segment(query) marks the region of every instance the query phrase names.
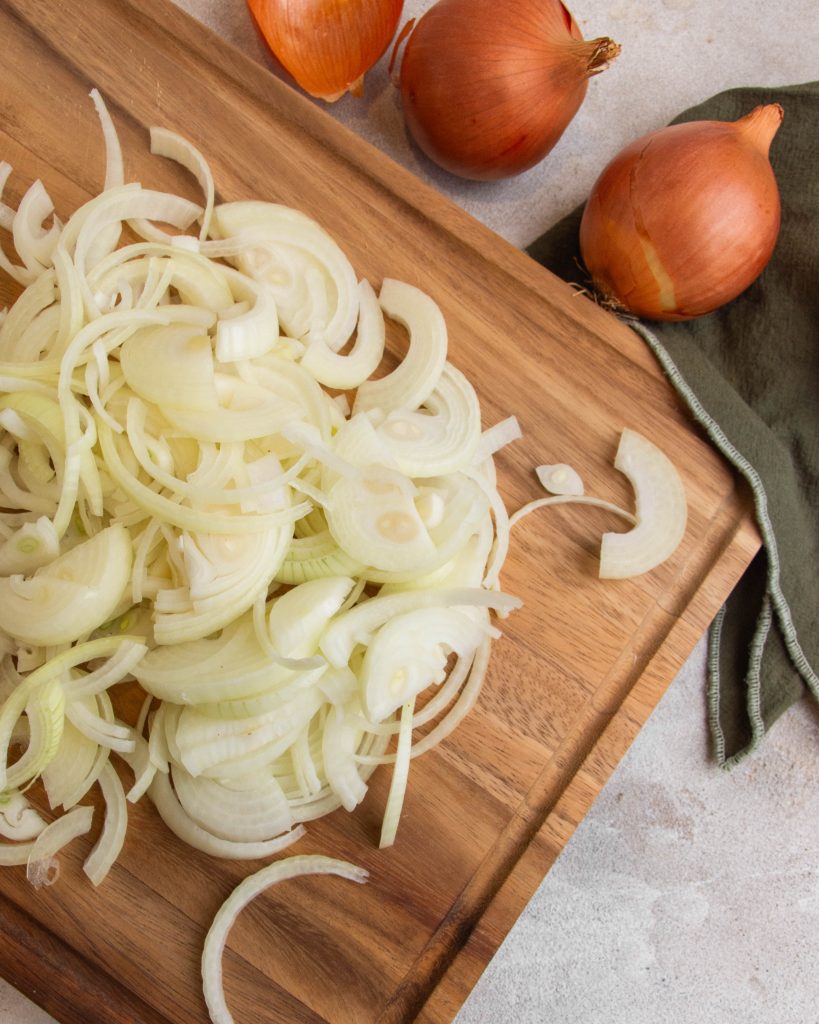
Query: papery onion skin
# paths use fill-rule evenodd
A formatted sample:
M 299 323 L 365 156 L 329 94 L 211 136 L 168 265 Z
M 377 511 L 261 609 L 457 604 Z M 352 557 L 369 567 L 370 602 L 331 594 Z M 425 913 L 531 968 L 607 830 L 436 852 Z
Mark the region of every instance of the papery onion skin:
M 364 74 L 382 57 L 394 34 L 403 8 L 403 0 L 247 0 L 248 6 L 264 39 L 278 60 L 304 90 L 314 97 L 333 103 L 348 91 L 356 95 L 362 95 Z
M 585 99 L 588 78 L 604 69 L 620 48 L 608 38 L 584 41 L 573 16 L 559 0 L 441 0 L 419 20 L 408 40 L 401 63 L 400 84 L 403 114 L 409 131 L 421 149 L 438 165 L 458 176 L 475 180 L 493 180 L 517 175 L 539 163 L 555 145 Z
M 740 295 L 759 276 L 773 254 L 780 227 L 780 200 L 776 180 L 768 157 L 769 145 L 783 118 L 782 106 L 774 104 L 758 107 L 736 122 L 696 121 L 666 127 L 632 142 L 609 163 L 593 186 L 580 226 L 580 247 L 584 263 L 604 303 L 650 320 L 686 320 L 710 313 Z

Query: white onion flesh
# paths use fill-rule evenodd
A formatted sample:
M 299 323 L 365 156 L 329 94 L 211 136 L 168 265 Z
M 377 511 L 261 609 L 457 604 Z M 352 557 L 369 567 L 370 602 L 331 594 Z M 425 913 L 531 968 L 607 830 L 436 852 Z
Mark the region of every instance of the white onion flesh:
M 631 482 L 635 496 L 635 509 L 633 513 L 609 501 L 585 494 L 582 480 L 573 468 L 564 464 L 537 466 L 536 474 L 544 489 L 550 492 L 550 497 L 536 499 L 519 508 L 509 519 L 510 527 L 540 508 L 566 504 L 577 504 L 598 507 L 616 514 L 632 525 L 632 530 L 618 533 L 608 532 L 602 536 L 599 573 L 601 579 L 626 579 L 648 572 L 664 562 L 675 552 L 685 533 L 687 521 L 687 501 L 681 477 L 670 459 L 646 437 L 631 428 L 622 432 L 614 464 Z
M 392 778 L 380 834 L 379 847 L 383 849 L 394 845 L 408 780 L 411 751 L 411 742 L 413 722 L 414 698 L 406 703 L 402 709 Z
M 420 407 L 431 395 L 438 383 L 446 362 L 448 338 L 445 320 L 437 304 L 420 289 L 401 281 L 385 278 L 379 296 L 379 302 L 386 315 L 401 323 L 409 333 L 409 348 L 401 363 L 387 376 L 364 382 L 358 389 L 353 412 L 362 412 L 378 408 L 386 412 L 399 408 L 414 410 Z
M 109 762 L 105 764 L 98 781 L 106 804 L 104 825 L 100 837 L 83 864 L 83 870 L 95 886 L 100 885 L 106 877 L 121 851 L 125 838 L 127 826 L 127 805 L 124 790 L 115 769 Z
M 115 525 L 109 527 L 37 569 L 32 577 L 13 576 L 0 578 L 0 628 L 21 641 L 38 647 L 75 641 L 104 623 L 118 606 L 128 584 L 131 567 L 131 537 L 125 528 Z
M 498 488 L 494 456 L 522 434 L 513 416 L 482 432 L 479 396 L 448 358 L 447 324 L 435 299 L 408 282 L 384 278 L 377 295 L 322 226 L 296 209 L 255 201 L 216 204 L 213 177 L 204 156 L 181 135 L 155 128 L 151 149 L 190 170 L 203 190 L 203 206 L 126 181 L 118 135 L 100 94 L 93 92 L 106 152 L 104 190 L 61 222 L 43 184 L 33 183 L 16 210 L 0 201 L 0 226 L 11 234 L 17 256 L 0 251 L 0 268 L 24 288 L 0 322 L 0 796 L 42 778 L 51 809 L 65 812 L 49 827 L 23 810 L 3 827 L 22 841 L 0 847 L 0 864 L 27 863 L 34 884 L 48 883 L 57 846 L 90 827 L 91 809 L 77 804 L 98 782 L 107 808 L 103 833 L 84 866 L 93 884 L 103 883 L 124 842 L 128 802 L 147 794 L 170 830 L 191 846 L 217 857 L 248 859 L 273 856 L 302 836 L 302 823 L 362 802 L 377 764 L 396 765 L 383 821 L 381 845 L 394 842 L 411 760 L 445 739 L 474 705 L 485 677 L 491 642 L 501 636 L 489 614 L 504 618 L 521 603 L 499 589 L 511 524 Z M 636 547 L 664 558 L 681 522 L 670 529 L 656 488 L 674 483 L 664 460 L 626 435 L 617 463 L 636 487 L 636 529 L 604 542 L 604 576 L 639 564 Z M 322 858 L 298 858 L 271 866 L 241 885 L 216 917 L 202 962 L 213 1021 L 228 1021 L 217 965 L 231 920 L 255 893 L 280 878 L 326 869 L 362 881 L 359 869 Z M 122 683 L 141 687 L 145 696 L 137 728 L 118 720 L 110 692 Z M 396 322 L 408 336 L 406 351 L 389 372 L 381 372 L 386 340 Z M 129 764 L 135 779 L 127 795 L 110 760 L 113 752 Z M 120 246 L 124 225 L 143 239 Z M 0 162 L 0 194 L 11 169 Z
M 10 790 L 5 793 L 0 801 L 0 835 L 7 839 L 18 841 L 25 841 L 35 839 L 43 830 L 47 824 L 35 807 L 31 805 L 26 797 L 18 790 Z
M 205 200 L 205 206 L 202 218 L 200 239 L 207 238 L 214 205 L 215 185 L 209 165 L 204 157 L 188 140 L 176 133 L 161 127 L 152 127 L 150 134 L 151 152 L 174 160 L 193 174 L 202 189 Z
M 82 799 L 97 781 L 109 757 L 109 748 L 103 747 L 83 734 L 67 719 L 63 724 L 60 745 L 55 755 L 43 770 L 41 776 L 51 809 L 61 807 L 67 811 Z
M 372 286 L 365 279 L 358 284 L 358 318 L 355 344 L 348 354 L 336 353 L 323 338 L 315 338 L 307 347 L 301 359 L 301 364 L 319 383 L 333 388 L 352 389 L 364 383 L 378 367 L 383 356 L 385 345 L 385 328 L 383 314 Z
M 160 772 L 155 775 L 149 790 L 150 797 L 168 828 L 184 842 L 194 848 L 213 856 L 225 859 L 254 860 L 275 855 L 302 837 L 305 831 L 300 825 L 270 840 L 251 842 L 234 841 L 217 836 L 203 828 L 188 815 L 181 806 L 166 775 Z
M 288 858 L 266 867 L 243 880 L 224 902 L 215 916 L 205 939 L 201 964 L 204 994 L 212 1024 L 233 1024 L 233 1018 L 226 1004 L 222 979 L 222 956 L 230 929 L 242 910 L 261 893 L 272 885 L 290 879 L 306 875 L 323 874 L 333 874 L 362 884 L 369 876 L 365 870 L 347 862 L 319 855 L 304 855 Z
M 676 550 L 685 532 L 687 517 L 687 505 L 684 487 L 677 470 L 665 454 L 644 436 L 633 430 L 623 430 L 614 465 L 628 478 L 634 490 L 637 526 L 625 533 L 605 533 L 602 538 L 600 560 L 600 578 L 617 579 L 628 578 L 647 572 L 663 562 Z
M 57 853 L 73 839 L 85 834 L 90 830 L 93 816 L 93 807 L 77 806 L 48 825 L 33 842 L 26 861 L 27 877 L 29 881 L 36 889 L 53 884 L 59 876 L 59 865 L 56 859 Z

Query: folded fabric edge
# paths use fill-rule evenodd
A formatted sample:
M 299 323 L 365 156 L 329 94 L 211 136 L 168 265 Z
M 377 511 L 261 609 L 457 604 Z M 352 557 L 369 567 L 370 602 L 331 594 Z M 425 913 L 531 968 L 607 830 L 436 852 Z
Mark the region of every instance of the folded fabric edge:
M 721 608 L 714 620 L 709 631 L 707 666 L 708 692 L 707 696 L 708 712 L 708 722 L 712 738 L 714 755 L 720 767 L 729 769 L 737 765 L 757 749 L 767 730 L 761 712 L 761 665 L 763 652 L 773 619 L 770 598 L 766 592 L 755 626 L 750 646 L 748 671 L 746 677 L 746 708 L 751 731 L 751 738 L 749 743 L 730 757 L 726 756 L 726 742 L 719 714 L 721 685 L 720 656 L 722 629 L 727 607 Z
M 728 439 L 717 422 L 707 412 L 658 338 L 641 321 L 624 316 L 622 320 L 636 332 L 648 346 L 694 418 L 705 430 L 713 444 L 750 485 L 753 495 L 755 515 L 767 556 L 766 590 L 751 640 L 746 678 L 746 706 L 751 732 L 751 740 L 744 748 L 730 757 L 726 757 L 725 739 L 719 717 L 720 678 L 719 661 L 720 644 L 725 607 L 717 614 L 709 632 L 709 654 L 707 662 L 708 688 L 708 719 L 716 761 L 724 768 L 733 767 L 756 749 L 765 733 L 765 726 L 760 709 L 760 667 L 765 644 L 775 615 L 787 651 L 792 663 L 814 697 L 819 703 L 819 678 L 809 663 L 800 645 L 789 606 L 780 585 L 780 565 L 776 538 L 768 512 L 767 497 L 763 483 L 756 470 Z

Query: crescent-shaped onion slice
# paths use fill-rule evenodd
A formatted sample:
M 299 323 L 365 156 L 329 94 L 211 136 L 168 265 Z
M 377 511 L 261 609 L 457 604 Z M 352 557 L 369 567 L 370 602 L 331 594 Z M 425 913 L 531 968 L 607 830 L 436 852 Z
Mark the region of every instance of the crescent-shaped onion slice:
M 635 430 L 625 429 L 622 434 L 614 464 L 631 482 L 635 495 L 637 525 L 629 531 L 620 533 L 610 532 L 602 536 L 599 574 L 601 578 L 620 579 L 634 576 L 647 572 L 668 558 L 676 549 L 684 535 L 687 519 L 687 506 L 684 488 L 676 468 L 662 451 Z

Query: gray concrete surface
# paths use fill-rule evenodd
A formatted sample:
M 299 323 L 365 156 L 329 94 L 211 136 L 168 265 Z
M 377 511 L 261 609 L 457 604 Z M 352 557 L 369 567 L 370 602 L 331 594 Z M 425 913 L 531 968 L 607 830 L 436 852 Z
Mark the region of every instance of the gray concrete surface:
M 798 706 L 774 727 L 762 751 L 741 769 L 727 773 L 713 766 L 706 746 L 703 683 L 704 643 L 686 664 L 516 924 L 456 1018 L 456 1024 L 662 1024 L 817 1024 L 819 1020 L 819 980 L 815 968 L 819 937 L 819 714 L 808 704 Z
M 773 729 L 760 753 L 730 774 L 715 768 L 708 755 L 704 703 L 704 650 L 700 643 L 507 938 L 460 1013 L 456 1024 L 702 1024 L 819 1024 L 819 713 L 806 702 L 796 707 Z M 583 199 L 603 165 L 623 144 L 725 87 L 801 82 L 819 76 L 819 21 L 815 0 L 795 0 L 787 6 L 746 0 L 579 0 L 569 4 L 585 35 L 611 34 L 624 48 L 615 65 L 592 82 L 583 108 L 547 161 L 516 180 L 488 185 L 461 182 L 432 167 L 407 141 L 384 59 L 368 79 L 364 102 L 346 98 L 329 109 L 339 120 L 424 178 L 514 244 L 525 245 Z M 276 68 L 259 43 L 242 0 L 175 0 L 255 59 Z M 0 982 L 1 1024 L 48 1024 L 52 1019 L 5 984 Z M 423 12 L 432 0 L 406 0 L 405 17 Z

